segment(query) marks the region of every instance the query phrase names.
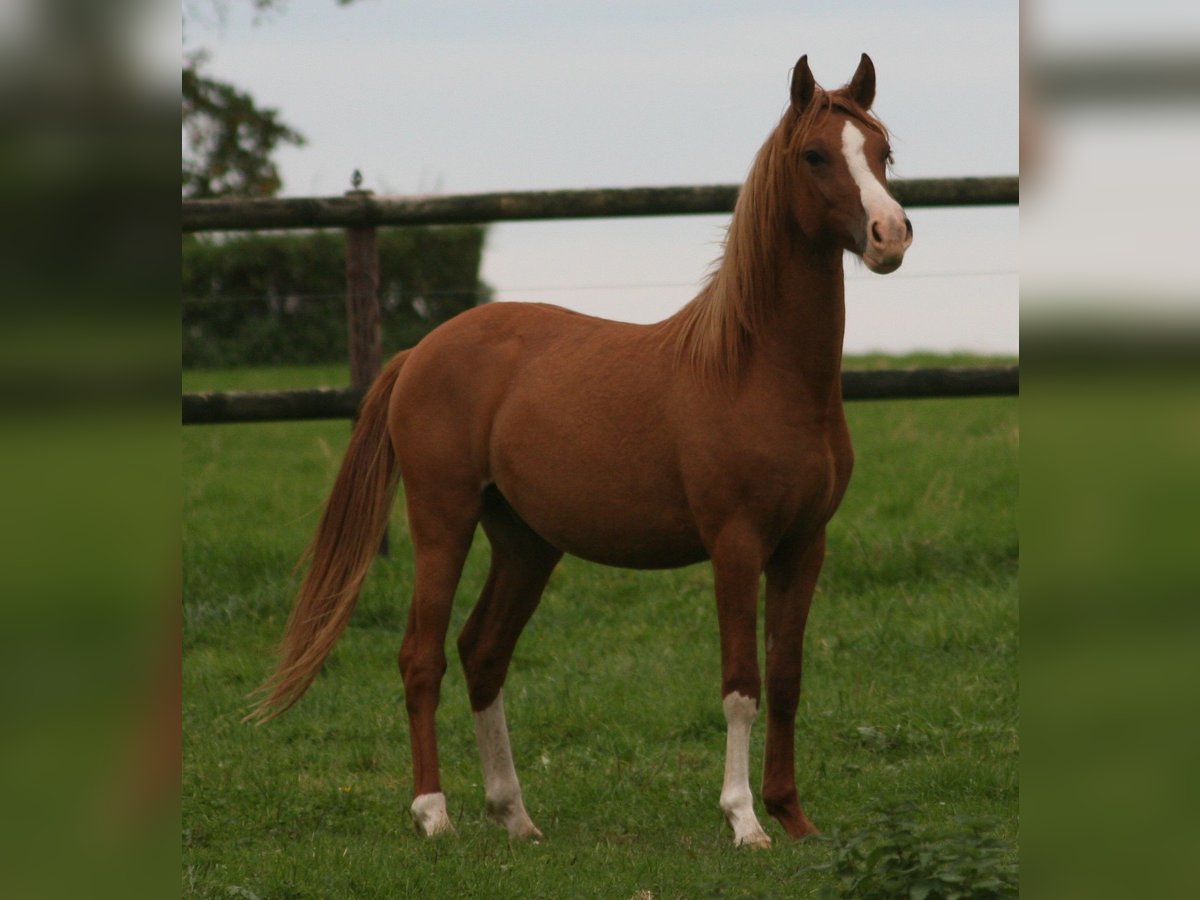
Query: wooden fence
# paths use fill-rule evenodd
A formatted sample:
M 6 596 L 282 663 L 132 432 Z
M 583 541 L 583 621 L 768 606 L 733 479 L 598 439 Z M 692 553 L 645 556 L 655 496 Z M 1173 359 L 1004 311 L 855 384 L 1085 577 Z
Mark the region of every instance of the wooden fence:
M 183 423 L 194 424 L 349 418 L 353 417 L 364 392 L 362 388 L 321 388 L 307 390 L 197 393 L 183 395 Z M 1018 366 L 1003 367 L 975 367 L 848 371 L 843 373 L 843 393 L 846 400 L 1003 395 L 1018 393 L 1019 375 Z
M 368 191 L 354 190 L 341 197 L 191 200 L 182 202 L 183 232 L 331 228 L 346 228 L 347 307 L 351 388 L 277 392 L 184 394 L 181 420 L 186 424 L 353 417 L 361 394 L 381 367 L 381 345 L 377 227 L 633 216 L 715 214 L 732 212 L 739 185 L 717 185 L 396 197 L 377 197 Z M 846 399 L 1018 394 L 1018 367 L 847 372 L 842 377 Z M 899 201 L 908 208 L 1018 204 L 1019 178 L 1006 177 L 895 180 L 890 186 Z
M 654 187 L 398 197 L 378 197 L 367 191 L 352 191 L 341 197 L 184 200 L 181 225 L 186 232 L 309 228 L 399 226 L 484 223 L 508 221 L 731 213 L 740 185 L 715 185 L 709 186 Z M 1019 185 L 1017 176 L 894 180 L 890 186 L 899 203 L 908 208 L 951 206 L 1012 205 L 1019 201 Z

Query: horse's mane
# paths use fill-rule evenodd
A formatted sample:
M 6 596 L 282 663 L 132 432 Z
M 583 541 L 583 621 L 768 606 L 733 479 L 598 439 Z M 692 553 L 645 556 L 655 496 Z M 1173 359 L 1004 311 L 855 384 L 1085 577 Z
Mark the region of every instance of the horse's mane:
M 699 294 L 672 319 L 677 364 L 686 365 L 701 375 L 723 380 L 736 378 L 755 337 L 768 327 L 771 308 L 776 301 L 776 278 L 778 269 L 774 255 L 785 245 L 783 232 L 787 227 L 787 168 L 812 130 L 834 110 L 848 114 L 884 136 L 888 134 L 883 124 L 851 98 L 844 88 L 830 93 L 818 88 L 803 113 L 797 114 L 791 104 L 759 151 L 738 196 L 724 242 L 723 255 L 715 265 Z

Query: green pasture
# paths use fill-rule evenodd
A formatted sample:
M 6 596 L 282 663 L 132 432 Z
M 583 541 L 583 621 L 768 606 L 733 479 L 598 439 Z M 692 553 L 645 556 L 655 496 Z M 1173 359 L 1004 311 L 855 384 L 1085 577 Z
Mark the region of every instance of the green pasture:
M 515 844 L 487 820 L 465 682 L 452 651 L 439 716 L 442 777 L 458 836 L 429 843 L 415 836 L 409 816 L 410 759 L 397 659 L 412 572 L 401 501 L 392 519 L 393 554 L 374 566 L 352 623 L 311 690 L 295 709 L 263 727 L 242 725 L 248 694 L 268 673 L 297 582 L 293 564 L 310 537 L 348 437 L 348 422 L 197 426 L 183 428 L 184 751 L 182 892 L 185 896 L 258 898 L 341 897 L 786 897 L 890 890 L 880 874 L 912 863 L 913 896 L 948 896 L 954 884 L 970 888 L 963 896 L 1003 895 L 1011 882 L 990 877 L 990 869 L 1015 864 L 1018 827 L 1017 399 L 857 402 L 848 407 L 858 461 L 849 493 L 829 532 L 829 552 L 808 628 L 804 687 L 797 729 L 797 769 L 805 810 L 827 837 L 795 843 L 757 806 L 775 847 L 764 853 L 735 848 L 717 806 L 725 751 L 716 620 L 709 567 L 635 573 L 564 559 L 518 649 L 505 692 L 513 748 L 531 816 L 547 836 L 539 845 Z M 186 373 L 184 390 L 344 385 L 344 366 Z M 462 625 L 487 573 L 487 543 L 480 537 L 465 569 L 451 633 Z M 755 731 L 754 785 L 761 775 L 762 724 Z M 971 360 L 920 359 L 923 364 L 965 364 Z

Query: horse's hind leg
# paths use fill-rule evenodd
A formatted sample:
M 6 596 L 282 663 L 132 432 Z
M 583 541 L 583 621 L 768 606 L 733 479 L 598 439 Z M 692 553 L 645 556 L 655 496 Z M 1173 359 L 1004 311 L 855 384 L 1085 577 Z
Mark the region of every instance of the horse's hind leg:
M 458 646 L 467 681 L 484 775 L 486 804 L 490 816 L 505 827 L 512 837 L 537 839 L 542 836 L 526 812 L 512 756 L 503 703 L 502 685 L 518 638 L 536 608 L 549 577 L 562 554 L 531 531 L 494 491 L 486 493 L 482 520 L 493 549 L 491 568 L 482 595 L 458 638 Z
M 426 837 L 453 831 L 440 784 L 435 716 L 440 694 L 440 685 L 447 665 L 444 647 L 454 595 L 479 516 L 479 497 L 468 490 L 431 492 L 418 488 L 408 493 L 408 511 L 415 556 L 414 594 L 399 658 L 409 722 L 414 776 L 412 814 L 417 827 Z

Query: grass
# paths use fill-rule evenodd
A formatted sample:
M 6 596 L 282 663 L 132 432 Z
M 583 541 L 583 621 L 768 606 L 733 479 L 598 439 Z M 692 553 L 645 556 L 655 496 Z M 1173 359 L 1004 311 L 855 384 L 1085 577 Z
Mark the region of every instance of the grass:
M 393 518 L 394 557 L 374 566 L 354 619 L 311 691 L 293 711 L 263 727 L 243 726 L 246 696 L 268 672 L 297 581 L 291 567 L 313 529 L 348 436 L 347 422 L 188 427 L 183 431 L 184 673 L 183 894 L 198 897 L 635 897 L 812 896 L 850 882 L 830 864 L 851 857 L 834 841 L 791 842 L 758 807 L 775 845 L 771 852 L 736 851 L 717 807 L 725 751 L 715 613 L 708 567 L 634 573 L 564 559 L 518 649 L 505 693 L 514 750 L 531 815 L 547 836 L 540 845 L 514 845 L 484 817 L 481 778 L 461 669 L 453 661 L 443 687 L 439 718 L 443 782 L 459 835 L 433 843 L 417 839 L 409 820 L 409 753 L 397 659 L 412 576 L 401 502 Z M 858 460 L 850 491 L 830 529 L 829 553 L 808 629 L 804 690 L 797 729 L 797 772 L 807 813 L 829 833 L 848 835 L 879 827 L 878 807 L 904 804 L 914 829 L 946 833 L 965 817 L 985 820 L 1013 859 L 1018 825 L 1017 616 L 1017 404 L 1014 398 L 855 403 L 848 407 Z M 184 389 L 281 388 L 345 383 L 344 367 L 184 373 Z M 487 571 L 486 543 L 479 539 L 466 566 L 451 631 L 461 626 Z M 760 775 L 762 723 L 754 734 L 754 784 Z

